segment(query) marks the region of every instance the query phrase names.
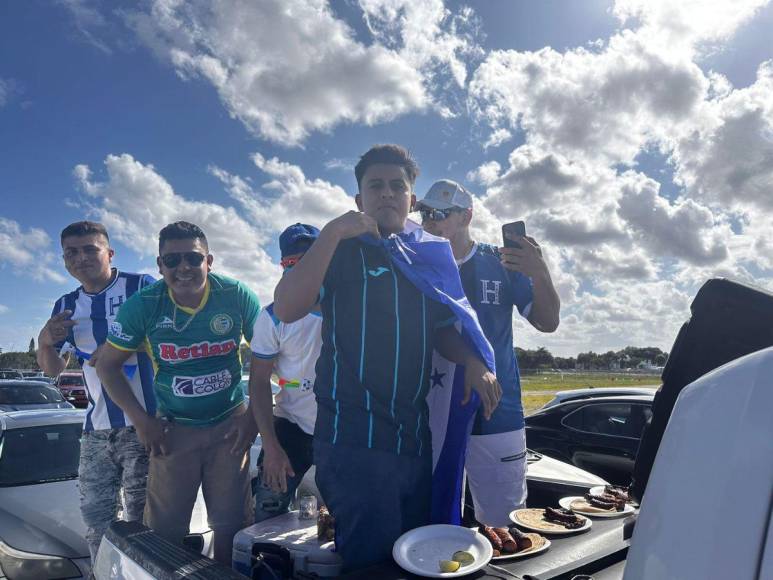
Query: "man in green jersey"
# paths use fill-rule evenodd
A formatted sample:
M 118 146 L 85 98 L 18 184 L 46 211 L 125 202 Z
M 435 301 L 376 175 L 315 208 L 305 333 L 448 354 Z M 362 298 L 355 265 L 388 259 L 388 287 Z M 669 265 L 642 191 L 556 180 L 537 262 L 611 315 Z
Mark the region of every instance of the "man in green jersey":
M 199 486 L 203 492 L 210 524 L 214 532 L 214 557 L 227 565 L 231 560 L 231 546 L 234 534 L 250 523 L 249 448 L 258 431 L 245 402 L 241 381 L 239 346 L 242 336 L 249 340 L 260 308 L 256 295 L 240 282 L 211 272 L 213 257 L 209 252 L 206 237 L 199 227 L 187 222 L 175 222 L 160 231 L 158 266 L 163 279 L 128 298 L 110 328 L 106 347 L 97 364 L 98 375 L 112 398 L 134 422 L 140 440 L 151 452 L 144 523 L 168 539 L 180 542 L 186 534 Z M 134 395 L 121 370 L 124 363 L 134 351 L 148 348 L 156 368 L 154 387 L 158 405 L 156 417 L 148 415 Z

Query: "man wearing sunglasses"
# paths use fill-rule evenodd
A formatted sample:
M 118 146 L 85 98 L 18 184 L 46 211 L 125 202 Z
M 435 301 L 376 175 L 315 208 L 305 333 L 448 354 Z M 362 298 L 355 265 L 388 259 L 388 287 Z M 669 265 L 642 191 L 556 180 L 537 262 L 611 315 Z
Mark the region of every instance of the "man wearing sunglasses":
M 97 370 L 111 397 L 134 422 L 140 439 L 150 451 L 150 460 L 145 523 L 171 541 L 181 542 L 186 534 L 200 485 L 214 536 L 214 558 L 223 563 L 230 563 L 233 535 L 250 522 L 249 448 L 257 435 L 257 429 L 241 388 L 241 366 L 239 346 L 243 336 L 250 341 L 259 310 L 258 297 L 241 282 L 211 272 L 214 257 L 209 253 L 206 236 L 200 228 L 188 222 L 175 222 L 160 231 L 158 266 L 164 279 L 127 299 L 110 331 L 107 347 L 97 363 Z M 149 415 L 139 404 L 120 371 L 123 361 L 147 344 L 157 368 L 154 384 L 158 405 L 157 416 Z
M 416 206 L 421 214 L 424 229 L 430 233 L 449 239 L 466 295 L 477 314 L 481 325 L 494 350 L 498 380 L 504 390 L 500 404 L 488 420 L 479 413 L 475 417 L 466 451 L 465 469 L 473 498 L 476 519 L 483 524 L 496 527 L 509 525 L 509 513 L 526 502 L 526 446 L 518 367 L 514 352 L 512 325 L 513 306 L 540 332 L 552 332 L 558 327 L 560 303 L 539 245 L 530 237 L 518 238 L 519 248 L 498 248 L 473 241 L 470 233 L 473 205 L 472 195 L 460 185 L 450 180 L 440 180 L 433 184 L 427 194 Z M 434 483 L 439 488 L 453 480 L 444 471 L 445 467 L 457 469 L 460 463 L 452 453 L 445 453 L 444 443 L 455 423 L 459 423 L 459 409 L 450 404 L 464 371 L 435 352 L 433 362 L 439 387 L 431 390 L 428 400 L 433 431 L 433 447 L 440 470 L 436 465 Z
M 312 441 L 317 408 L 313 390 L 316 363 L 322 344 L 321 332 L 322 318 L 318 306 L 300 320 L 290 323 L 281 322 L 275 315 L 272 302 L 262 310 L 255 324 L 251 346 L 252 353 L 249 388 L 252 408 L 262 438 L 262 448 L 258 461 L 259 480 L 255 495 L 255 523 L 287 512 L 295 493 L 305 474 L 313 464 Z M 297 223 L 285 229 L 280 236 L 281 265 L 286 273 L 297 264 L 319 235 L 319 230 L 313 226 Z M 276 396 L 272 414 L 271 374 L 277 373 L 280 390 Z

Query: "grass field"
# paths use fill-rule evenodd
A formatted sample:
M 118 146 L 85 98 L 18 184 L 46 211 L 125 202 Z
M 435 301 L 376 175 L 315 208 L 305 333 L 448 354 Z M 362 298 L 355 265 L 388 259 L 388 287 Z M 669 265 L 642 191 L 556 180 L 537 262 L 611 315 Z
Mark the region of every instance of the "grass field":
M 578 389 L 592 387 L 597 388 L 635 386 L 656 386 L 660 384 L 660 375 L 640 375 L 605 373 L 586 374 L 564 373 L 546 373 L 548 374 L 532 375 L 521 377 L 522 397 L 525 415 L 529 415 L 553 398 L 553 394 L 557 391 Z
M 593 387 L 612 387 L 660 385 L 660 375 L 655 375 L 602 373 L 588 374 L 564 373 L 548 373 L 544 374 L 521 376 L 522 391 L 554 391 Z

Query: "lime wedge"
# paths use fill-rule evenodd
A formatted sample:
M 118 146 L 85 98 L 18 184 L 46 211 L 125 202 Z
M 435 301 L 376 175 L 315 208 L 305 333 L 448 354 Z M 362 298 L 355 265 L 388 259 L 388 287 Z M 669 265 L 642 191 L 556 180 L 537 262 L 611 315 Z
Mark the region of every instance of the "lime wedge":
M 441 572 L 454 572 L 458 571 L 461 565 L 459 562 L 451 560 L 439 560 L 439 567 Z
M 470 552 L 464 551 L 458 551 L 453 554 L 452 560 L 458 562 L 462 565 L 460 566 L 465 566 L 474 563 L 474 556 Z

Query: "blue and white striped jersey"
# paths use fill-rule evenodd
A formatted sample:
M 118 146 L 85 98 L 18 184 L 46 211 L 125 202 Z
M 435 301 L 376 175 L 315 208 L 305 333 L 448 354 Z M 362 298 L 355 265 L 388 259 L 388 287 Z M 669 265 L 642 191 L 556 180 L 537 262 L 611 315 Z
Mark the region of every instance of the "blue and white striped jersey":
M 91 355 L 107 338 L 109 326 L 113 322 L 120 307 L 130 295 L 155 281 L 152 277 L 144 274 L 125 273 L 113 268 L 113 281 L 99 293 L 89 294 L 80 287 L 58 299 L 53 309 L 52 316 L 67 310 L 73 311 L 72 319 L 78 323 L 70 329 L 66 339 L 55 345 L 61 354 L 73 353 L 78 359 L 83 371 L 89 402 L 83 431 L 102 430 L 130 426 L 132 422 L 110 397 L 97 376 L 95 368 L 86 363 Z M 149 414 L 155 414 L 156 404 L 153 389 L 154 371 L 150 357 L 144 352 L 137 352 L 131 356 L 123 367 L 136 398 Z

